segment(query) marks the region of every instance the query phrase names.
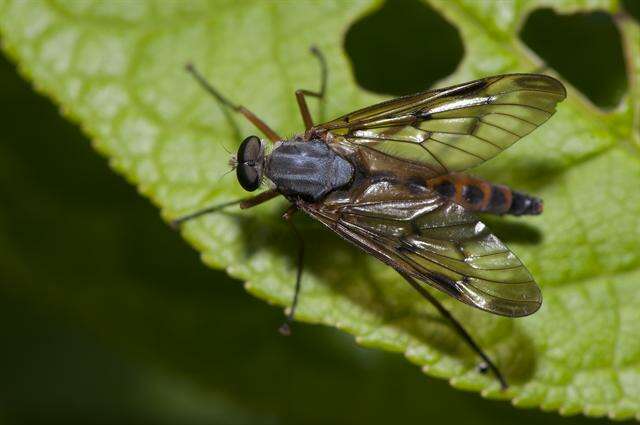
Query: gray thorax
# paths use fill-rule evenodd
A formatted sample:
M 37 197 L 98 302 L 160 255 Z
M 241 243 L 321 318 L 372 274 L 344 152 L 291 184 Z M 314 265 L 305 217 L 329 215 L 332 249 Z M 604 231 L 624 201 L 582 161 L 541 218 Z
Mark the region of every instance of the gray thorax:
M 279 144 L 266 159 L 265 174 L 275 185 L 278 191 L 287 196 L 300 197 L 306 200 L 317 201 L 332 191 L 344 186 L 351 181 L 354 174 L 354 168 L 351 163 L 338 155 L 321 140 L 312 140 L 307 142 L 289 141 Z

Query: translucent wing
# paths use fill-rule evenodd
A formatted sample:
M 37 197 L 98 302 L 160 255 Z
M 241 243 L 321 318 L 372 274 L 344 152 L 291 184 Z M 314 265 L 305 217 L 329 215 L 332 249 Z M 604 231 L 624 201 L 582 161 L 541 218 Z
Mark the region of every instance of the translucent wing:
M 556 105 L 566 97 L 566 92 L 562 84 L 552 77 L 536 74 L 509 74 L 490 77 L 442 89 L 432 90 L 380 103 L 346 115 L 317 127 L 355 144 L 365 145 L 378 151 L 401 159 L 420 163 L 430 170 L 433 176 L 467 169 L 491 158 L 535 129 L 553 115 Z
M 541 305 L 541 293 L 529 272 L 516 256 L 481 222 L 473 215 L 460 206 L 425 187 L 419 189 L 388 180 L 369 180 L 348 192 L 335 192 L 319 204 L 301 203 L 301 207 L 309 214 L 342 236 L 389 265 L 468 304 L 496 314 L 514 317 L 528 315 L 536 311 Z

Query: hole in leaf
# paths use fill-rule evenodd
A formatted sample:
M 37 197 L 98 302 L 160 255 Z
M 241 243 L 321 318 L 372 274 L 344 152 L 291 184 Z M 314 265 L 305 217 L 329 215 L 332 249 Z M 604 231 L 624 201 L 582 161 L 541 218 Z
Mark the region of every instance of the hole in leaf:
M 559 15 L 550 9 L 539 9 L 530 14 L 521 32 L 521 39 L 544 60 L 547 65 L 553 68 L 575 87 L 583 93 L 596 105 L 603 108 L 612 108 L 618 104 L 627 88 L 627 78 L 620 34 L 610 15 L 600 11 L 567 15 Z
M 640 1 L 636 0 L 623 0 L 622 2 L 624 10 L 630 15 L 638 22 L 640 23 Z
M 345 38 L 345 49 L 352 61 L 355 77 L 360 86 L 371 91 L 384 94 L 401 95 L 425 90 L 454 71 L 463 57 L 463 44 L 457 29 L 427 5 L 416 0 L 386 1 L 381 8 L 353 24 L 348 31 Z

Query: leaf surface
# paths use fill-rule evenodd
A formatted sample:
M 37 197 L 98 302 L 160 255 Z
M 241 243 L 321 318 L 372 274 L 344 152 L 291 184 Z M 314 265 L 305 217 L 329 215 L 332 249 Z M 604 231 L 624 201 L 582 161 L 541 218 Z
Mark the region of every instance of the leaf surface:
M 614 112 L 602 114 L 574 89 L 552 120 L 478 171 L 482 175 L 544 198 L 545 214 L 537 218 L 489 220 L 494 230 L 514 249 L 540 283 L 544 297 L 543 308 L 533 316 L 516 320 L 490 316 L 446 298 L 444 302 L 497 361 L 513 385 L 503 394 L 493 378 L 476 372 L 476 358 L 425 302 L 390 269 L 352 248 L 308 219 L 298 221 L 310 246 L 298 319 L 335 326 L 352 334 L 364 345 L 401 352 L 431 375 L 450 379 L 455 387 L 483 392 L 486 397 L 512 399 L 517 406 L 539 406 L 546 410 L 621 418 L 637 416 L 640 411 L 640 293 L 637 283 L 640 273 L 640 185 L 638 89 L 640 36 L 637 23 L 622 16 L 617 20 L 627 51 L 630 74 L 628 95 Z M 182 68 L 190 60 L 225 94 L 254 111 L 282 135 L 296 134 L 303 127 L 292 95 L 296 88 L 317 88 L 319 71 L 307 48 L 316 43 L 328 57 L 330 72 L 329 95 L 323 112 L 313 105 L 314 116 L 328 119 L 382 99 L 357 88 L 341 40 L 350 23 L 376 6 L 368 2 L 157 2 L 19 1 L 1 0 L 0 27 L 4 48 L 38 90 L 54 98 L 67 116 L 79 123 L 115 168 L 161 208 L 166 218 L 243 195 L 231 176 L 220 178 L 227 170 L 225 146 L 234 151 L 242 136 L 256 132 L 250 126 L 227 113 L 189 78 Z M 294 240 L 278 217 L 285 203 L 276 201 L 249 211 L 208 216 L 187 224 L 183 234 L 201 253 L 206 263 L 244 281 L 249 292 L 279 306 L 290 303 L 295 275 Z M 482 2 L 458 0 L 431 4 L 461 31 L 466 54 L 462 64 L 446 82 L 459 82 L 497 73 L 533 71 L 541 62 L 516 38 L 519 27 L 532 8 L 550 4 L 563 13 L 598 8 L 617 12 L 612 2 Z

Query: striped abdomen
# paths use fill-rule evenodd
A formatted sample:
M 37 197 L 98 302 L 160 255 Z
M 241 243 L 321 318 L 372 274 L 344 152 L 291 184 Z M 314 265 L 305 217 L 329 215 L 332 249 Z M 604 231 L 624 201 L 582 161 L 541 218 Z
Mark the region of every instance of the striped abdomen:
M 493 184 L 488 181 L 462 174 L 455 173 L 429 180 L 428 185 L 434 190 L 470 210 L 495 214 L 528 215 L 536 215 L 542 213 L 543 203 L 541 199 L 519 192 L 515 191 L 504 185 Z

